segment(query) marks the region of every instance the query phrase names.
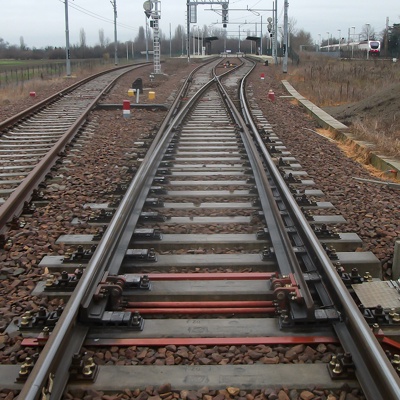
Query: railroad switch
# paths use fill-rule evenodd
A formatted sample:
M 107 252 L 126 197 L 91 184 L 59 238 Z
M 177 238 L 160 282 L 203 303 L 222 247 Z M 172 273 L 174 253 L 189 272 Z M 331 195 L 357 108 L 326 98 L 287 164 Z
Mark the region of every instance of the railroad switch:
M 144 320 L 138 312 L 122 311 L 109 311 L 105 310 L 107 303 L 107 299 L 102 299 L 101 301 L 95 302 L 89 306 L 89 309 L 81 310 L 80 317 L 81 322 L 95 326 L 104 328 L 109 327 L 125 327 L 137 331 L 142 331 L 144 326 Z
M 88 357 L 85 353 L 84 355 L 78 354 L 74 354 L 69 370 L 69 381 L 90 381 L 94 382 L 97 376 L 99 368 L 94 362 L 92 357 Z
M 297 283 L 293 274 L 289 274 L 288 276 L 271 278 L 271 289 L 274 293 L 274 297 L 280 309 L 288 309 L 289 300 L 295 300 L 301 302 L 302 300 L 302 296 Z
M 111 276 L 105 273 L 93 296 L 93 300 L 87 309 L 82 308 L 80 312 L 80 318 L 82 322 L 97 326 L 108 327 L 113 327 L 118 326 L 125 327 L 136 330 L 142 330 L 144 325 L 144 320 L 137 311 L 133 312 L 123 310 L 124 305 L 123 294 L 124 289 L 141 289 L 150 290 L 151 286 L 148 276 L 126 275 Z
M 141 229 L 135 229 L 133 235 L 133 239 L 136 240 L 146 239 L 147 240 L 161 240 L 162 238 L 162 234 L 160 230 L 148 228 L 149 229 L 143 228 Z
M 109 210 L 101 209 L 99 214 L 98 215 L 90 216 L 88 219 L 88 223 L 109 223 L 114 215 L 114 210 Z
M 145 201 L 145 205 L 149 207 L 164 207 L 164 205 L 163 201 L 162 201 L 157 198 L 147 198 Z
M 157 256 L 153 248 L 149 248 L 151 249 L 128 249 L 125 254 L 126 257 L 131 260 L 136 260 L 152 262 L 156 262 L 157 260 Z
M 328 370 L 332 380 L 351 379 L 355 379 L 355 366 L 353 362 L 352 357 L 350 353 L 345 353 L 343 354 L 333 355 L 331 360 L 328 365 Z
M 59 306 L 55 311 L 47 311 L 44 307 L 40 307 L 40 308 L 37 312 L 33 313 L 30 311 L 25 312 L 18 323 L 18 328 L 22 331 L 27 330 L 31 330 L 37 328 L 43 329 L 44 326 L 49 327 L 54 327 L 58 321 L 63 311 L 63 307 Z
M 108 273 L 105 273 L 100 284 L 106 284 L 104 285 L 112 284 L 116 284 L 120 286 L 123 290 L 128 289 L 147 290 L 151 290 L 151 283 L 148 275 L 129 274 L 119 275 L 113 276 L 115 275 L 108 275 Z
M 166 221 L 166 217 L 163 215 L 157 212 L 143 212 L 140 214 L 139 221 L 140 222 L 147 222 L 151 221 L 156 222 L 162 222 Z
M 57 277 L 54 275 L 48 275 L 45 285 L 44 290 L 51 291 L 57 290 L 68 291 L 73 291 L 77 285 L 83 273 L 83 269 L 77 268 L 73 274 L 69 274 L 65 271 L 62 271 L 59 277 Z
M 75 263 L 77 262 L 82 263 L 86 263 L 90 260 L 96 249 L 96 245 L 92 245 L 90 249 L 85 249 L 80 245 L 75 252 L 71 253 L 66 253 L 63 260 L 63 263 Z

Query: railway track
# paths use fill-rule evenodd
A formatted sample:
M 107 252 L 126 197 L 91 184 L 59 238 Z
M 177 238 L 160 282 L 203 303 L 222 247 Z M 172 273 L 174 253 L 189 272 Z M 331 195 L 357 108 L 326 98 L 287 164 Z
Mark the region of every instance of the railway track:
M 60 399 L 70 377 L 69 389 L 79 387 L 110 391 L 122 391 L 131 385 L 142 388 L 168 382 L 174 388 L 189 390 L 213 389 L 248 390 L 268 385 L 301 388 L 317 386 L 336 390 L 345 384 L 362 389 L 367 399 L 395 399 L 398 393 L 398 376 L 352 298 L 340 275 L 345 268 L 352 268 L 352 282 L 363 281 L 356 270 L 375 260 L 351 258 L 346 253 L 330 249 L 354 249 L 358 242 L 331 232 L 325 225 L 333 221 L 322 215 L 313 220 L 314 230 L 304 215 L 308 211 L 333 207 L 329 203 L 314 201 L 323 194 L 313 189 L 301 169 L 274 135 L 269 123 L 253 109 L 251 117 L 244 99 L 236 98 L 236 88 L 253 66 L 247 59 L 226 67 L 218 61 L 214 62 L 216 77 L 210 75 L 212 64 L 203 67 L 190 78 L 190 90 L 185 85 L 148 150 L 117 209 L 114 205 L 85 205 L 101 211 L 87 223 L 100 227 L 99 235 L 61 236 L 58 240 L 76 249 L 72 254 L 62 257 L 45 257 L 40 264 L 52 275 L 35 290 L 49 297 L 70 298 L 64 308 L 51 313 L 44 309 L 34 315 L 26 314 L 17 322 L 28 346 L 44 346 L 35 363 L 25 363 L 19 370 L 19 379 L 23 384 L 21 398 L 34 399 L 41 395 Z M 89 357 L 106 346 L 121 348 L 180 348 L 179 358 L 185 362 L 170 361 L 173 365 L 98 366 Z M 309 347 L 315 355 L 317 345 L 336 345 L 340 351 L 325 359 L 324 369 L 319 363 L 289 363 L 290 356 L 285 353 L 286 362 L 281 365 L 278 347 L 291 344 Z M 198 365 L 191 365 L 189 350 L 202 353 Z M 246 353 L 247 361 L 235 362 L 237 351 Z M 242 109 L 242 116 L 237 112 L 235 105 Z
M 1 163 L 0 172 L 0 225 L 4 231 L 6 224 L 21 213 L 24 205 L 29 208 L 27 204 L 32 198 L 32 194 L 37 195 L 37 188 L 54 165 L 66 147 L 74 138 L 87 121 L 87 116 L 98 103 L 99 99 L 108 91 L 119 77 L 139 66 L 120 68 L 110 72 L 97 74 L 94 78 L 86 79 L 48 98 L 14 117 L 8 119 L 0 124 L 0 159 Z

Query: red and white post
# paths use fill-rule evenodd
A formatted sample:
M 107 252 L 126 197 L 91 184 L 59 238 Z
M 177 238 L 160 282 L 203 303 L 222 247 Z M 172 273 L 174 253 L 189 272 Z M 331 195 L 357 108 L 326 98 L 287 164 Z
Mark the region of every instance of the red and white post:
M 128 100 L 124 100 L 123 103 L 123 115 L 125 118 L 129 118 L 130 116 L 130 101 Z

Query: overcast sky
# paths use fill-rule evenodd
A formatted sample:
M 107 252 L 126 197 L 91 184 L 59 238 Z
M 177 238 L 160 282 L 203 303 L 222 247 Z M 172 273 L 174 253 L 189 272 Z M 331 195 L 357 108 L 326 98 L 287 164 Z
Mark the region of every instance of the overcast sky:
M 310 32 L 314 41 L 319 41 L 319 33 L 322 39 L 326 39 L 328 35 L 338 38 L 340 28 L 340 35 L 347 38 L 349 28 L 356 27 L 349 31 L 357 33 L 361 32 L 366 23 L 378 34 L 385 28 L 387 16 L 389 20 L 389 26 L 400 22 L 400 0 L 289 0 L 289 18 L 296 21 L 296 28 Z M 65 7 L 64 0 L 0 0 L 0 38 L 11 44 L 19 45 L 21 36 L 28 47 L 65 46 Z M 110 0 L 68 0 L 69 6 L 70 44 L 79 44 L 80 30 L 84 28 L 87 45 L 94 45 L 99 42 L 99 30 L 104 29 L 105 37 L 112 41 L 114 40 L 113 7 Z M 229 24 L 227 29 L 229 36 L 238 36 L 239 29 L 255 33 L 256 28 L 259 32 L 261 19 L 265 33 L 267 18 L 272 16 L 273 0 L 229 0 Z M 145 25 L 145 16 L 143 8 L 144 0 L 116 0 L 118 15 L 118 41 L 124 42 L 134 39 L 137 35 L 139 27 Z M 186 0 L 161 0 L 161 16 L 160 27 L 168 39 L 171 26 L 173 36 L 175 27 L 180 24 L 186 26 Z M 210 25 L 218 22 L 217 27 L 221 28 L 221 16 L 210 9 L 221 9 L 221 6 L 204 4 L 197 7 L 198 20 L 196 25 Z M 283 12 L 284 0 L 278 0 L 278 24 L 283 26 Z

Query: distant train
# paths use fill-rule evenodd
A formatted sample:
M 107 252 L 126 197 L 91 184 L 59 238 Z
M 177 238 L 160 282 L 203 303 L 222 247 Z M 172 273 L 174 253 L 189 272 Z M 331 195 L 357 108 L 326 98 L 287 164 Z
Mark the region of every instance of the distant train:
M 380 56 L 381 45 L 380 41 L 374 40 L 365 41 L 353 42 L 349 42 L 337 44 L 331 44 L 328 46 L 321 46 L 320 49 L 321 52 L 338 52 L 339 50 L 342 52 L 361 52 L 365 55 L 368 51 L 370 56 Z

